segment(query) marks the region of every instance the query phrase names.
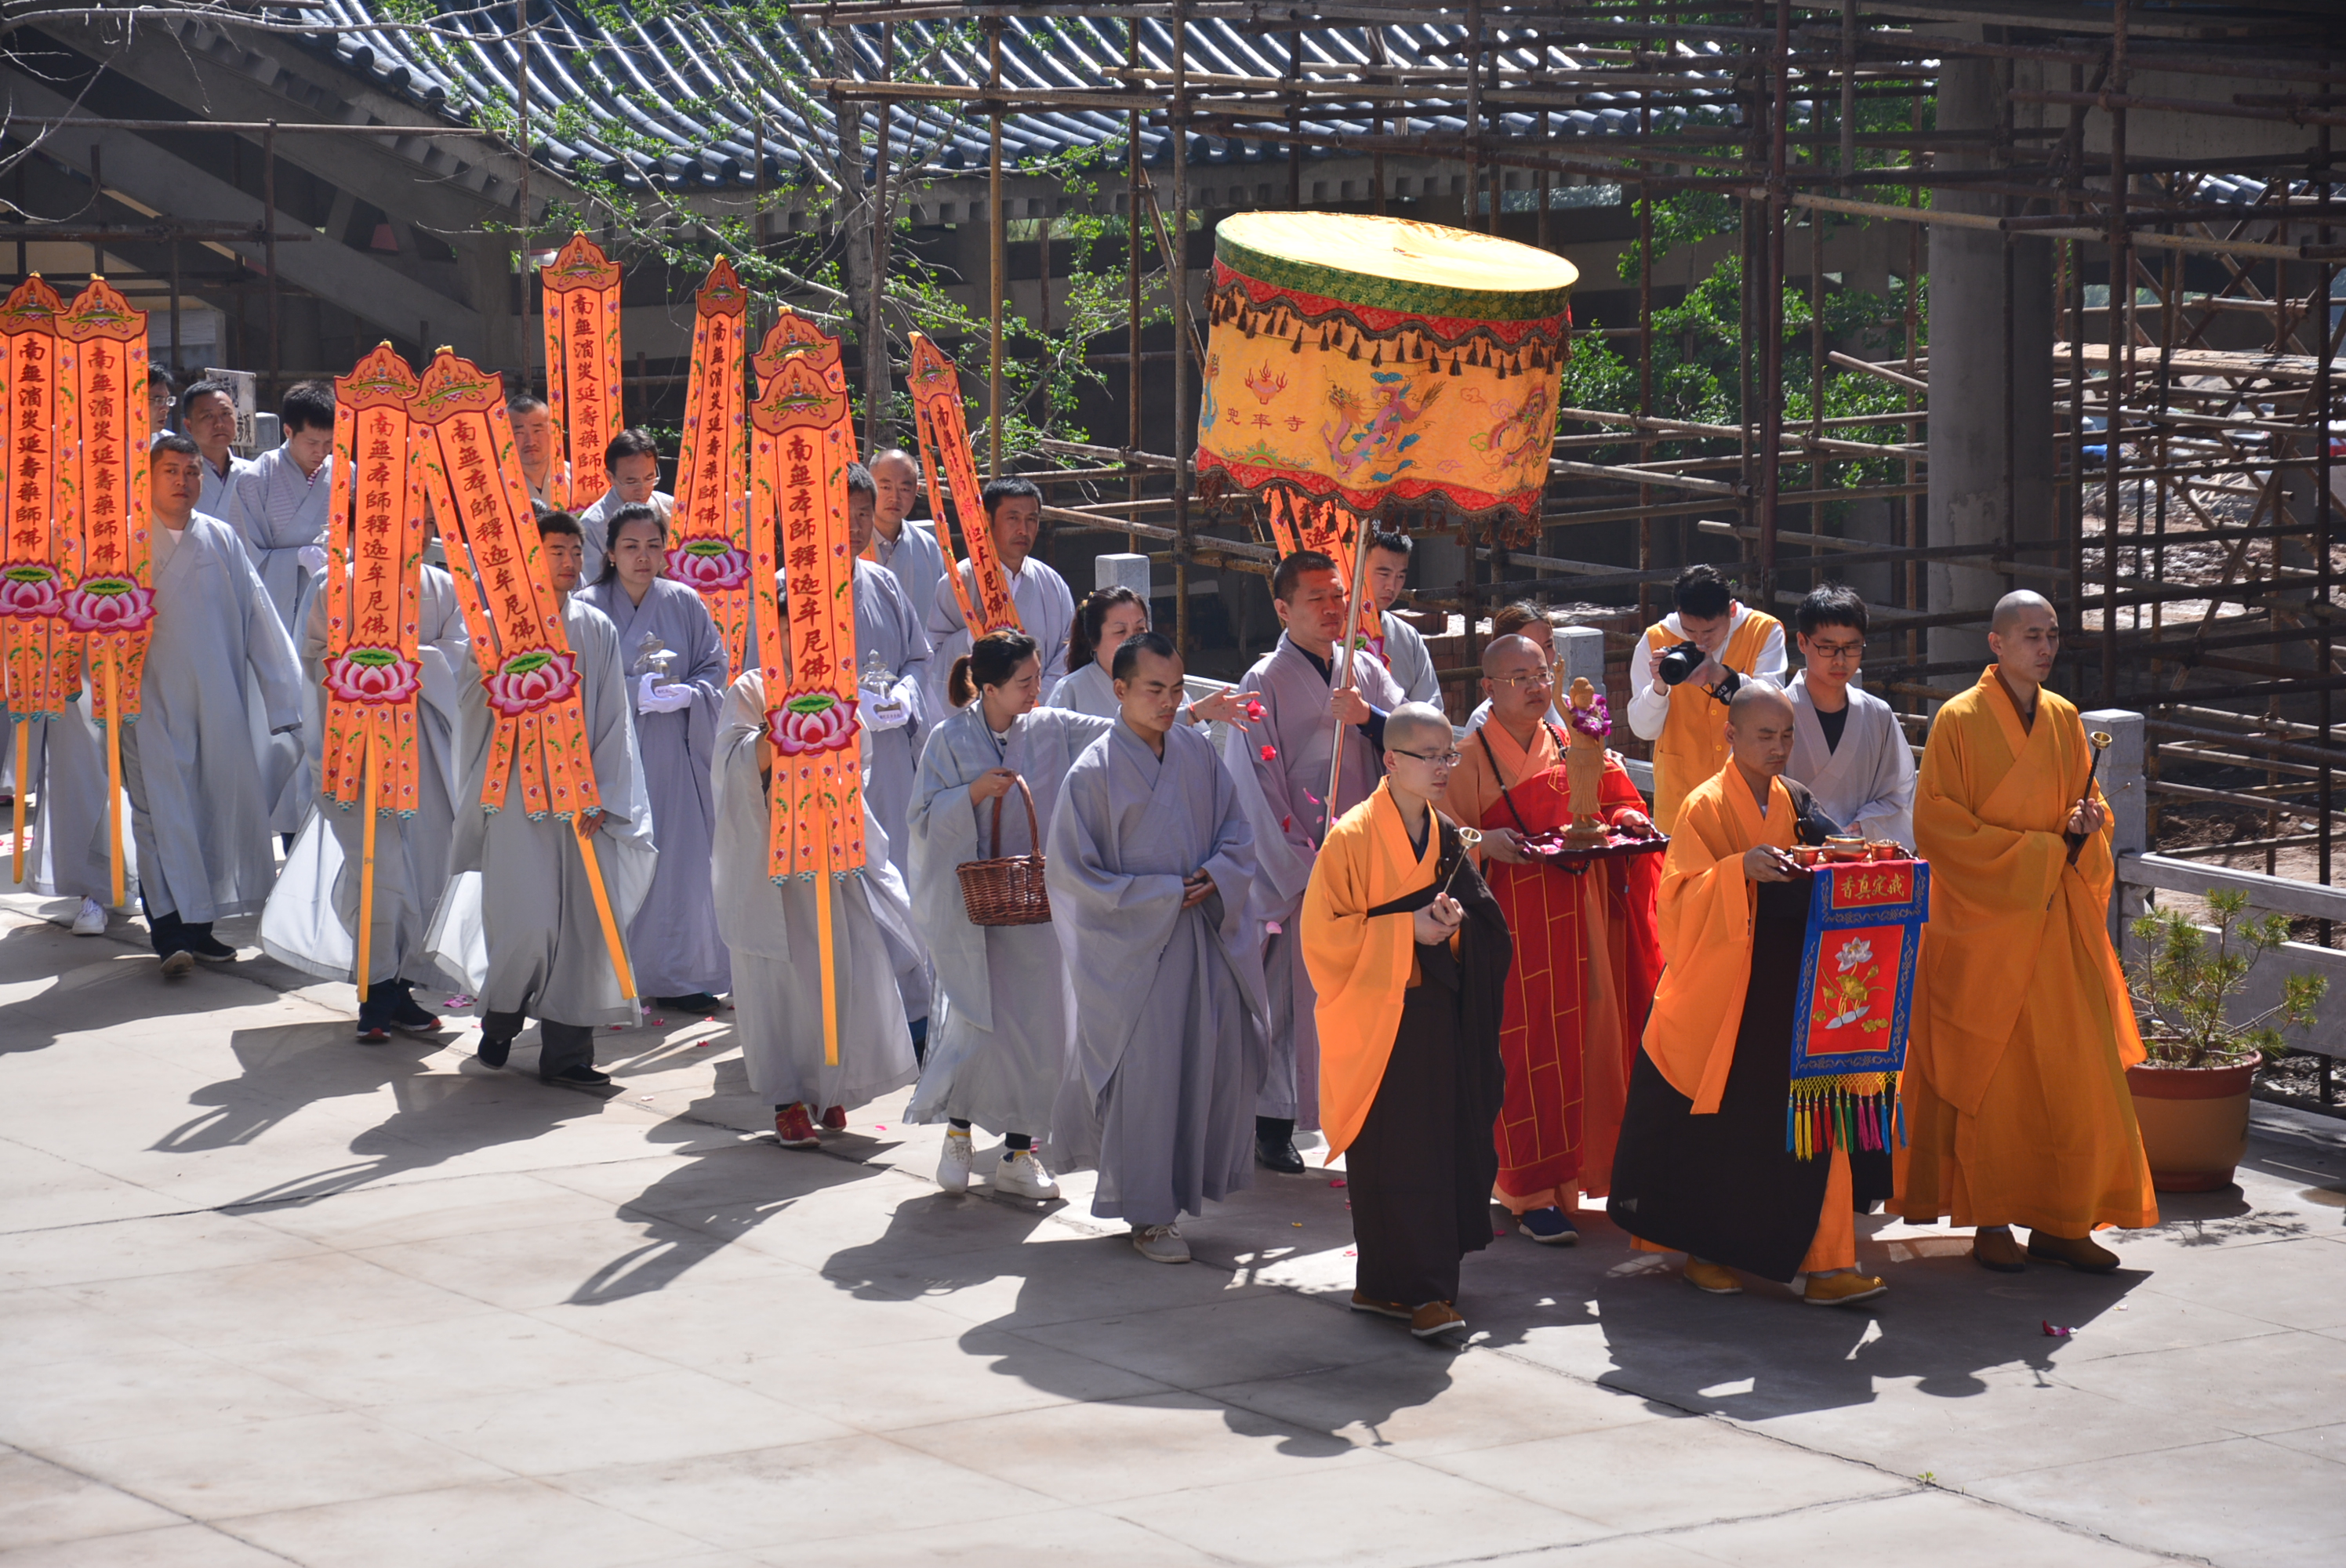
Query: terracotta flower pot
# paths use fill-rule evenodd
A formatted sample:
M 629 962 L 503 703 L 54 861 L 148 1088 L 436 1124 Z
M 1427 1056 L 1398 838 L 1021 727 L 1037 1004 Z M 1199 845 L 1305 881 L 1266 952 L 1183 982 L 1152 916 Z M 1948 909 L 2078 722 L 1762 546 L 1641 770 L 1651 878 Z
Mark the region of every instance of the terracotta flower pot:
M 2234 1169 L 2247 1149 L 2250 1088 L 2261 1055 L 2253 1055 L 2244 1063 L 2194 1068 L 2142 1064 L 2126 1069 L 2154 1187 L 2162 1192 L 2210 1191 L 2232 1185 Z

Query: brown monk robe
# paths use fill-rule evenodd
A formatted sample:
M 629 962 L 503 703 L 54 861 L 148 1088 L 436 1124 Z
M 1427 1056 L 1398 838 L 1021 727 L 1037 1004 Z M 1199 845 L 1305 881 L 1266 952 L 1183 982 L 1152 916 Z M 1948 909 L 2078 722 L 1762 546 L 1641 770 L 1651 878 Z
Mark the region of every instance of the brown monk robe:
M 1850 1154 L 1837 1140 L 1829 1158 L 1799 1159 L 1784 1146 L 1790 1040 L 1809 889 L 1790 856 L 1800 806 L 1781 776 L 1793 746 L 1794 708 L 1780 688 L 1749 681 L 1729 704 L 1729 766 L 1688 790 L 1664 863 L 1658 911 L 1666 966 L 1635 1067 L 1614 1167 L 1608 1214 L 1647 1250 L 1687 1250 L 1686 1279 L 1714 1295 L 1740 1292 L 1737 1267 L 1781 1281 L 1805 1272 L 1804 1299 L 1819 1305 L 1845 1305 L 1883 1295 L 1883 1281 L 1857 1272 L 1853 1216 L 1857 1189 Z M 1870 1188 L 1888 1176 L 1879 1155 L 1867 1161 Z
M 1498 1035 L 1512 946 L 1504 919 L 1465 853 L 1455 829 L 1433 806 L 1457 759 L 1447 718 L 1426 704 L 1402 703 L 1384 725 L 1383 782 L 1329 830 L 1301 901 L 1300 946 L 1316 996 L 1322 1126 L 1331 1154 L 1345 1153 L 1358 1261 L 1352 1309 L 1404 1319 L 1420 1339 L 1463 1335 L 1466 1321 L 1456 1309 L 1462 1257 L 1489 1245 L 1488 1197 L 1499 1166 L 1491 1131 L 1504 1093 Z
M 2030 1258 L 2106 1273 L 2119 1259 L 2089 1238 L 2096 1227 L 2154 1226 L 2157 1212 L 2124 1068 L 2145 1058 L 2130 1001 L 2104 923 L 2114 877 L 2109 814 L 2097 790 L 2087 791 L 2091 751 L 2076 708 L 2044 687 L 2060 647 L 2057 616 L 2044 597 L 2024 590 L 1997 604 L 1989 641 L 1997 662 L 1937 714 L 1921 763 L 1914 814 L 1917 851 L 1933 864 L 1933 912 L 1922 955 L 1926 1006 L 1917 1006 L 1902 1089 L 1909 1145 L 1899 1152 L 1896 1209 L 1911 1221 L 1976 1226 L 1974 1257 L 1993 1270 L 2019 1271 Z M 2012 1224 L 2032 1228 L 2025 1253 L 2012 1237 Z
M 1470 730 L 1441 804 L 1456 821 L 1481 829 L 1484 874 L 1515 946 L 1500 1040 L 1507 1094 L 1494 1133 L 1501 1162 L 1494 1196 L 1518 1217 L 1527 1237 L 1547 1245 L 1571 1245 L 1578 1237 L 1572 1217 L 1582 1192 L 1606 1192 L 1631 1066 L 1662 963 L 1654 927 L 1660 854 L 1545 863 L 1522 849 L 1523 839 L 1571 825 L 1566 732 L 1554 718 L 1555 672 L 1545 647 L 1525 636 L 1496 636 L 1482 656 L 1489 718 Z M 1638 838 L 1653 833 L 1644 803 L 1617 755 L 1606 751 L 1596 812 L 1612 828 Z

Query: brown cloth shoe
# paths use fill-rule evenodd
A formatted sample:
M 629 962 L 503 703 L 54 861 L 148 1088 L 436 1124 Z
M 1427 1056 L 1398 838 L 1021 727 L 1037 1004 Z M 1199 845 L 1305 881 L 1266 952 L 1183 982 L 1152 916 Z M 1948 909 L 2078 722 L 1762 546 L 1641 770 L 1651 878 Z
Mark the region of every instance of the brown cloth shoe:
M 2025 1271 L 2026 1256 L 2007 1227 L 1976 1229 L 1971 1257 L 1983 1267 L 1997 1272 L 2016 1273 Z
M 2041 1230 L 2032 1231 L 2025 1255 L 2035 1260 L 2065 1264 L 2081 1272 L 2101 1274 L 2113 1273 L 2121 1264 L 2118 1256 L 2086 1237 L 2074 1238 L 2061 1237 Z
M 1873 1299 L 1886 1294 L 1887 1286 L 1880 1278 L 1851 1271 L 1826 1274 L 1810 1274 L 1805 1283 L 1802 1298 L 1806 1303 L 1825 1306 L 1845 1306 Z
M 1449 1335 L 1464 1336 L 1467 1329 L 1467 1322 L 1450 1302 L 1433 1301 L 1419 1306 L 1410 1317 L 1410 1332 L 1421 1339 L 1432 1339 Z
M 1742 1293 L 1743 1287 L 1739 1278 L 1733 1270 L 1724 1266 L 1689 1257 L 1684 1268 L 1683 1277 L 1688 1284 L 1709 1294 L 1727 1295 Z

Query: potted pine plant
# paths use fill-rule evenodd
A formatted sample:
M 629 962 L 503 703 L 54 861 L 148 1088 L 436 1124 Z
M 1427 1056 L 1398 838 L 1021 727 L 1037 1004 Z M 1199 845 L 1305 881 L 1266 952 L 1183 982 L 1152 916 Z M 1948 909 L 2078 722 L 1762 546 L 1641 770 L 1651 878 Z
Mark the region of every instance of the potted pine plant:
M 2178 910 L 2146 913 L 2131 926 L 2139 955 L 2125 966 L 2147 1060 L 2127 1068 L 2127 1078 L 2155 1188 L 2171 1192 L 2207 1191 L 2229 1186 L 2247 1145 L 2249 1095 L 2255 1070 L 2267 1057 L 2284 1052 L 2281 1028 L 2310 1029 L 2328 982 L 2314 975 L 2288 975 L 2278 1004 L 2240 1022 L 2229 1017 L 2229 1007 L 2259 960 L 2290 937 L 2286 916 L 2249 917 L 2246 892 L 2211 891 L 2205 895 L 2214 927 L 2211 931 Z

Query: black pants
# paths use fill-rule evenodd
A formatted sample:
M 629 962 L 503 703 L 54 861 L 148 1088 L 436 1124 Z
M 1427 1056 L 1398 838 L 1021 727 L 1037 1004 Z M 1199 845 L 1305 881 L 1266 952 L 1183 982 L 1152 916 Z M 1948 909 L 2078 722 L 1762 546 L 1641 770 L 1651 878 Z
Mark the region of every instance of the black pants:
M 1366 1296 L 1414 1308 L 1433 1301 L 1457 1301 L 1462 1256 L 1489 1245 L 1488 1205 L 1495 1155 L 1488 1119 L 1470 1127 L 1461 1121 L 1473 1090 L 1461 1080 L 1469 1068 L 1460 1040 L 1456 993 L 1431 982 L 1407 989 L 1392 1054 L 1368 1115 L 1345 1155 L 1357 1254 L 1356 1286 Z
M 594 1064 L 593 1027 L 540 1019 L 542 1044 L 538 1070 L 541 1077 L 554 1075 L 570 1067 Z M 502 1013 L 491 1012 L 483 1018 L 483 1034 L 510 1040 L 521 1032 L 527 1019 L 521 1012 Z
M 142 911 L 146 913 L 150 931 L 150 942 L 158 957 L 167 958 L 176 952 L 191 949 L 196 939 L 210 936 L 212 922 L 185 922 L 173 911 L 156 912 L 141 892 L 140 899 Z

